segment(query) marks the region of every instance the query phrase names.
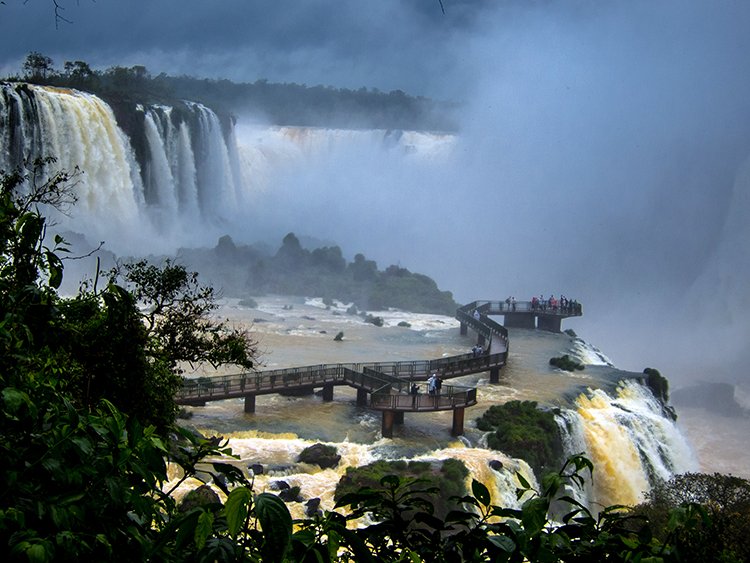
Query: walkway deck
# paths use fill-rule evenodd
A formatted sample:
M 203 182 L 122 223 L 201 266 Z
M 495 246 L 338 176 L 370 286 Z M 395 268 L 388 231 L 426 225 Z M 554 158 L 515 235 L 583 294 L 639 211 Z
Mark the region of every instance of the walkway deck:
M 453 411 L 453 435 L 463 434 L 464 409 L 477 404 L 475 388 L 444 384 L 439 395 L 409 393 L 413 381 L 426 381 L 434 372 L 444 380 L 476 373 L 490 372 L 490 381 L 496 383 L 499 379 L 500 369 L 506 364 L 508 352 L 508 335 L 507 328 L 488 317 L 501 311 L 504 304 L 499 301 L 476 301 L 460 308 L 455 315 L 461 323 L 461 334 L 466 334 L 469 327 L 477 334 L 477 340 L 488 352 L 477 357 L 467 354 L 432 360 L 362 363 L 346 363 L 324 364 L 254 372 L 246 372 L 233 375 L 187 379 L 175 397 L 176 404 L 199 406 L 211 401 L 241 398 L 245 399 L 245 412 L 255 412 L 255 396 L 277 393 L 303 393 L 322 388 L 324 401 L 333 400 L 333 388 L 341 384 L 357 389 L 357 404 L 381 411 L 383 415 L 383 437 L 391 437 L 393 424 L 403 422 L 404 412 Z

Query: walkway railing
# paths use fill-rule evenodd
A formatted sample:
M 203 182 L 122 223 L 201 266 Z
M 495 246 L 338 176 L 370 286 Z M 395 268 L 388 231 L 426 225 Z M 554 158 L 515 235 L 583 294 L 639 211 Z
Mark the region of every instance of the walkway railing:
M 504 303 L 500 301 L 476 301 L 458 309 L 456 317 L 462 324 L 470 327 L 489 343 L 485 348 L 491 352 L 478 355 L 471 353 L 430 360 L 324 364 L 241 373 L 231 375 L 186 379 L 174 398 L 178 404 L 199 405 L 212 401 L 244 397 L 248 401 L 258 395 L 306 390 L 323 387 L 332 393 L 332 385 L 347 385 L 358 389 L 358 403 L 361 393 L 369 397 L 369 407 L 385 412 L 437 410 L 459 410 L 476 404 L 476 388 L 444 384 L 439 394 L 410 393 L 413 382 L 427 380 L 432 373 L 444 380 L 471 374 L 491 371 L 491 381 L 497 381 L 500 369 L 506 364 L 508 351 L 508 333 L 506 328 L 488 316 L 502 310 Z

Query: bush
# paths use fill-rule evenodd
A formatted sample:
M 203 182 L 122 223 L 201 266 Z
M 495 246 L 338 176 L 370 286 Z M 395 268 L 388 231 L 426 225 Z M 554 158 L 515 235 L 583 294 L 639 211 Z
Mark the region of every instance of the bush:
M 453 459 L 448 459 L 434 464 L 423 461 L 388 461 L 382 460 L 360 467 L 349 467 L 337 484 L 334 498 L 338 500 L 363 488 L 371 488 L 377 490 L 385 490 L 380 481 L 387 476 L 394 475 L 401 480 L 413 482 L 409 487 L 413 490 L 434 489 L 434 495 L 430 496 L 430 501 L 434 503 L 436 517 L 443 518 L 452 510 L 460 506 L 450 497 L 461 497 L 467 493 L 465 482 L 470 473 L 462 461 Z M 426 500 L 429 495 L 420 495 Z
M 500 451 L 512 457 L 523 459 L 532 467 L 537 475 L 541 475 L 546 469 L 559 463 L 563 454 L 562 438 L 558 427 L 551 412 L 539 410 L 535 401 L 515 401 L 492 406 L 477 420 L 477 426 L 480 430 L 493 432 L 487 438 L 488 447 Z
M 567 371 L 584 370 L 585 366 L 576 361 L 572 359 L 569 355 L 566 354 L 560 357 L 554 357 L 549 360 L 549 364 L 560 369 Z
M 750 481 L 729 475 L 687 473 L 656 484 L 648 494 L 648 501 L 636 507 L 635 513 L 648 519 L 657 538 L 664 542 L 671 541 L 679 551 L 690 556 L 690 561 L 750 561 L 750 544 L 747 540 L 750 535 Z M 674 515 L 695 504 L 700 505 L 707 515 L 692 530 L 683 530 L 676 533 L 672 531 Z

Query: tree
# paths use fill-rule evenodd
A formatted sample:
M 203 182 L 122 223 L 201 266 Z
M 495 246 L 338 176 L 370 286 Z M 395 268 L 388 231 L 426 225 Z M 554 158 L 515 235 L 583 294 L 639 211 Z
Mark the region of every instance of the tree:
M 155 360 L 163 362 L 176 373 L 182 373 L 180 365 L 187 363 L 193 366 L 207 363 L 214 367 L 229 364 L 251 369 L 256 355 L 255 343 L 250 337 L 247 331 L 230 328 L 227 322 L 216 322 L 208 316 L 217 309 L 215 290 L 209 286 L 200 286 L 197 272 L 190 272 L 182 265 L 167 259 L 161 267 L 142 261 L 125 264 L 123 268 L 114 270 L 109 283 L 116 283 L 120 278 L 131 291 L 134 298 L 141 306 L 141 315 L 145 325 L 147 338 L 146 353 Z
M 139 408 L 148 409 L 153 396 L 140 383 L 147 382 L 162 395 L 171 393 L 169 385 L 153 376 L 176 377 L 170 362 L 180 354 L 153 354 L 154 340 L 158 340 L 158 328 L 149 334 L 132 293 L 112 283 L 102 292 L 83 290 L 75 300 L 62 299 L 56 292 L 62 280 L 64 241 L 55 236 L 53 248 L 45 245 L 46 220 L 39 210 L 41 205 L 58 205 L 71 199 L 69 175 L 61 171 L 41 180 L 54 161 L 47 159 L 28 164 L 28 168 L 0 176 L 0 367 L 0 457 L 0 544 L 6 561 L 104 561 L 186 560 L 205 545 L 211 526 L 203 537 L 196 530 L 213 512 L 201 507 L 181 515 L 167 485 L 167 457 L 183 468 L 183 477 L 172 487 L 197 474 L 196 464 L 206 457 L 230 453 L 223 444 L 174 428 L 180 439 L 170 444 L 168 429 L 148 424 L 148 418 L 161 414 L 134 409 L 130 417 L 112 404 L 136 395 Z M 273 521 L 262 510 L 283 514 L 285 508 L 279 499 L 252 499 L 241 486 L 228 507 L 238 507 L 235 497 L 242 496 L 242 510 L 263 522 Z M 189 538 L 201 539 L 186 547 L 180 537 L 189 527 Z M 255 551 L 264 547 L 264 535 L 256 532 Z M 215 472 L 229 473 L 228 483 L 237 477 L 220 464 Z M 227 516 L 231 531 L 236 527 L 234 512 Z M 118 393 L 116 386 L 126 379 L 130 386 Z
M 74 86 L 80 87 L 89 85 L 95 74 L 87 62 L 80 61 L 66 61 L 64 64 L 64 73 Z
M 648 494 L 648 501 L 637 507 L 635 512 L 647 518 L 652 523 L 656 537 L 663 541 L 670 541 L 683 554 L 695 561 L 750 561 L 750 546 L 746 540 L 750 535 L 750 481 L 732 475 L 688 473 L 657 483 Z M 705 512 L 706 517 L 702 519 L 690 530 L 674 530 L 674 521 L 692 505 L 700 505 Z
M 34 80 L 46 79 L 53 70 L 53 62 L 51 58 L 33 50 L 27 56 L 23 65 L 23 69 L 27 78 Z

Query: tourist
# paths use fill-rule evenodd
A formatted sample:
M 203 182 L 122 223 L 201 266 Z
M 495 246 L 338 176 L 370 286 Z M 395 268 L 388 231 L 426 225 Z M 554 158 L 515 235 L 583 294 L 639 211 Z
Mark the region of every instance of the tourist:
M 410 392 L 412 396 L 412 408 L 416 408 L 418 399 L 419 389 L 418 385 L 416 383 L 412 383 L 411 387 Z
M 428 393 L 433 396 L 436 392 L 437 379 L 437 375 L 436 373 L 432 373 L 428 380 Z

